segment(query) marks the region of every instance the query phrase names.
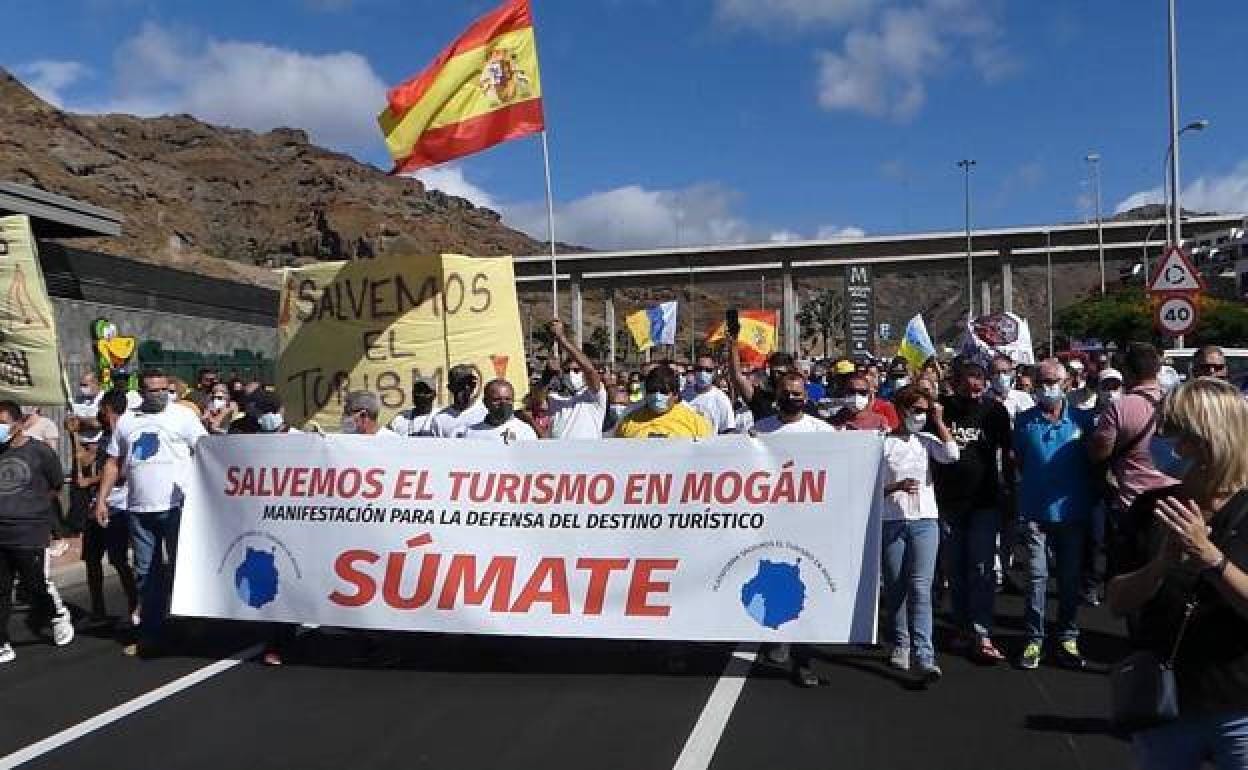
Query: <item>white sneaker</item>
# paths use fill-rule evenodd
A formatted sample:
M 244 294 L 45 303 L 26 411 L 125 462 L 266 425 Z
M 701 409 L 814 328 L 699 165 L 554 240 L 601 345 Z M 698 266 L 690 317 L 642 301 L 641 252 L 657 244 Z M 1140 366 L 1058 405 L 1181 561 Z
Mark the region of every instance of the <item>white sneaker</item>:
M 11 645 L 6 643 L 6 644 L 0 647 L 0 664 L 3 664 L 13 662 L 16 658 L 15 652 Z
M 75 637 L 75 630 L 70 615 L 67 613 L 53 619 L 51 626 L 52 626 L 53 641 L 56 646 L 65 646 L 72 642 Z
M 908 671 L 910 668 L 910 650 L 899 646 L 893 648 L 890 653 L 888 664 L 893 668 L 902 671 Z

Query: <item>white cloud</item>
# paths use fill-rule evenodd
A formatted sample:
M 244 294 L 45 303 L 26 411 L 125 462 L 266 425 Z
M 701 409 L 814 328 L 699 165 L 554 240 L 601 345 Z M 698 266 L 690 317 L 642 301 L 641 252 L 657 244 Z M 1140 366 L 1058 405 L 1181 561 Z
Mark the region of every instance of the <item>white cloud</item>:
M 838 25 L 865 17 L 873 7 L 880 4 L 883 0 L 715 0 L 715 15 L 718 20 L 739 26 L 767 30 L 779 28 L 784 29 L 801 29 L 816 25 Z
M 376 146 L 381 138 L 373 117 L 384 105 L 385 85 L 362 55 L 352 52 L 309 54 L 256 42 L 204 39 L 147 22 L 137 35 L 123 43 L 117 51 L 113 94 L 97 103 L 70 107 L 82 112 L 124 112 L 147 115 L 187 112 L 205 121 L 262 131 L 284 126 L 305 129 L 317 143 L 355 150 Z
M 91 75 L 91 70 L 80 62 L 68 60 L 50 60 L 44 59 L 17 66 L 16 72 L 37 96 L 59 108 L 64 104 L 63 91 Z
M 420 170 L 410 175 L 421 181 L 427 188 L 438 190 L 448 195 L 463 198 L 477 206 L 496 210 L 500 210 L 500 203 L 487 191 L 467 179 L 461 167 L 452 164 Z
M 1201 176 L 1182 189 L 1181 204 L 1185 211 L 1229 213 L 1248 213 L 1248 160 L 1243 160 L 1227 173 Z M 1148 204 L 1159 204 L 1163 202 L 1163 188 L 1159 186 L 1132 194 L 1115 206 L 1115 213 L 1120 213 Z
M 680 245 L 684 246 L 746 242 L 754 233 L 747 223 L 734 212 L 740 197 L 738 193 L 716 184 L 701 184 L 678 190 L 650 190 L 638 185 L 630 185 L 596 193 L 556 206 L 555 215 L 556 236 L 559 241 L 606 249 L 639 249 Z M 540 239 L 546 238 L 546 218 L 544 205 L 531 203 L 503 207 L 504 221 Z
M 789 229 L 766 228 L 751 223 L 737 211 L 742 195 L 719 184 L 706 183 L 678 189 L 654 190 L 638 185 L 629 185 L 595 193 L 555 206 L 556 237 L 559 241 L 593 248 L 623 250 L 768 241 L 782 241 L 860 237 L 864 232 L 860 228 L 824 225 L 812 236 Z M 421 170 L 414 175 L 431 188 L 498 211 L 506 224 L 543 241 L 547 236 L 547 215 L 544 201 L 508 202 L 499 198 L 468 179 L 459 166 Z
M 815 237 L 820 240 L 848 239 L 861 238 L 867 234 L 864 229 L 854 226 L 823 225 L 819 228 Z
M 914 117 L 927 99 L 927 82 L 960 59 L 968 60 L 975 71 L 987 82 L 997 82 L 1017 70 L 1017 60 L 1001 42 L 1002 30 L 996 19 L 998 3 L 969 0 L 919 0 L 915 3 L 890 3 L 868 19 L 854 23 L 846 33 L 840 49 L 816 51 L 818 103 L 826 109 L 856 111 L 875 117 L 887 117 L 903 121 Z

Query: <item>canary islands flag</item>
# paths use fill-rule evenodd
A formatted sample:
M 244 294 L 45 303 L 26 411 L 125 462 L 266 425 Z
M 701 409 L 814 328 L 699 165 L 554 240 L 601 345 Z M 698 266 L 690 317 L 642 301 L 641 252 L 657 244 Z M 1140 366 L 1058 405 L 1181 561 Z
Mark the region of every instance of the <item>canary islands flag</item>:
M 423 72 L 387 92 L 387 107 L 377 118 L 394 162 L 393 173 L 413 171 L 487 149 L 493 145 L 539 131 L 545 127 L 535 38 L 529 0 L 508 0 L 501 7 L 477 20 Z
M 671 345 L 675 344 L 678 307 L 678 301 L 669 301 L 634 312 L 626 318 L 626 323 L 639 350 L 643 351 L 662 344 Z
M 920 314 L 912 318 L 908 323 L 898 352 L 909 364 L 915 370 L 920 369 L 927 360 L 936 354 L 936 350 L 931 340 L 923 318 Z
M 765 364 L 767 357 L 777 349 L 777 335 L 778 315 L 775 310 L 743 309 L 738 314 L 740 333 L 738 337 L 738 354 L 743 365 L 752 368 L 760 368 Z M 706 340 L 707 344 L 714 344 L 724 339 L 726 332 L 726 322 L 721 320 L 711 330 Z

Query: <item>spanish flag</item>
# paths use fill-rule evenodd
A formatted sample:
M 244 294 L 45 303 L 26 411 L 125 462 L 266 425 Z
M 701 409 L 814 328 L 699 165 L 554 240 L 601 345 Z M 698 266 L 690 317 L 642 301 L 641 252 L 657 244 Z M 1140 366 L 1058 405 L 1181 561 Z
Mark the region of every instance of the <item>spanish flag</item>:
M 753 368 L 759 368 L 765 365 L 767 357 L 777 348 L 777 311 L 771 310 L 748 309 L 739 311 L 738 317 L 741 329 L 738 339 L 738 352 L 743 365 Z M 726 321 L 721 321 L 710 330 L 706 340 L 707 344 L 714 344 L 724 339 L 726 332 Z
M 536 45 L 529 0 L 508 0 L 501 7 L 476 21 L 422 73 L 388 91 L 388 105 L 378 118 L 389 151 L 395 163 L 392 173 L 410 172 L 487 149 L 496 144 L 545 129 Z

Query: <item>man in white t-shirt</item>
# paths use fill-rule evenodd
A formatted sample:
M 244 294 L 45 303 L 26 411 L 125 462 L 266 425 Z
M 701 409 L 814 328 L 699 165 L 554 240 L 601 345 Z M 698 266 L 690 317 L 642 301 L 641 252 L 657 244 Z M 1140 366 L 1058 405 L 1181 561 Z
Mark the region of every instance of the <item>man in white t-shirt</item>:
M 997 354 L 992 363 L 990 387 L 984 391 L 983 400 L 998 400 L 1005 408 L 1012 424 L 1017 415 L 1034 407 L 1035 402 L 1031 395 L 1014 387 L 1016 375 L 1016 366 L 1011 358 L 1003 354 Z
M 562 369 L 564 382 L 570 395 L 562 395 L 552 390 L 547 397 L 551 418 L 550 437 L 556 439 L 601 439 L 607 408 L 608 395 L 600 374 L 586 355 L 567 337 L 565 327 L 559 319 L 551 320 L 548 327 L 556 343 L 567 354 Z
M 805 412 L 807 400 L 806 381 L 800 372 L 790 371 L 781 376 L 777 384 L 776 399 L 777 413 L 755 422 L 751 430 L 752 435 L 784 433 L 834 432 L 834 428 L 826 422 L 810 415 Z
M 476 370 L 471 365 L 461 364 L 451 368 L 448 374 L 447 386 L 451 395 L 452 403 L 435 414 L 431 422 L 430 435 L 434 437 L 447 438 L 455 437 L 460 429 L 479 423 L 485 416 L 485 407 L 474 398 L 479 380 Z
M 681 395 L 682 401 L 709 421 L 717 434 L 732 433 L 737 429 L 736 417 L 731 400 L 722 390 L 714 385 L 716 366 L 714 360 L 707 356 L 701 356 L 696 361 L 693 372 L 694 378 L 694 386 Z
M 436 393 L 427 381 L 417 380 L 412 385 L 412 398 L 413 406 L 409 409 L 401 412 L 394 417 L 389 426 L 391 430 L 401 437 L 428 437 L 432 436 L 434 414 L 432 409 Z
M 537 435 L 531 426 L 514 416 L 514 389 L 510 383 L 502 379 L 496 379 L 487 384 L 484 391 L 483 403 L 486 410 L 486 417 L 479 423 L 461 428 L 456 434 L 457 438 L 492 441 L 507 444 L 517 441 L 537 440 Z
M 797 370 L 790 370 L 779 376 L 776 384 L 775 401 L 777 413 L 756 421 L 750 431 L 751 435 L 786 433 L 836 432 L 829 424 L 805 413 L 807 399 L 806 378 Z M 767 659 L 778 665 L 788 665 L 792 659 L 792 672 L 796 683 L 806 687 L 818 686 L 819 681 L 811 666 L 811 650 L 802 645 L 776 644 L 766 651 Z
M 105 528 L 109 524 L 109 495 L 123 474 L 127 481 L 126 509 L 130 516 L 131 539 L 135 557 L 135 575 L 142 602 L 139 644 L 127 647 L 127 654 L 141 653 L 157 643 L 161 624 L 167 612 L 171 582 L 165 574 L 166 568 L 171 574 L 176 560 L 178 532 L 185 487 L 192 471 L 192 456 L 196 442 L 208 433 L 192 410 L 169 407 L 167 375 L 158 370 L 148 370 L 140 379 L 141 404 L 139 410 L 128 412 L 118 420 L 108 445 L 94 512 L 97 522 Z M 165 567 L 161 549 L 168 552 L 169 564 Z

